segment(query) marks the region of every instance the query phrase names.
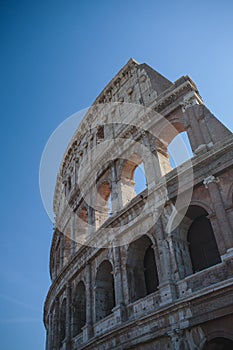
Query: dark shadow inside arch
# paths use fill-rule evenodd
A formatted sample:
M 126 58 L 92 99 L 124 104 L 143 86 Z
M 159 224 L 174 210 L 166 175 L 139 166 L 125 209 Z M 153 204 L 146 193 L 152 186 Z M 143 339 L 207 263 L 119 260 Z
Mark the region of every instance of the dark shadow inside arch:
M 221 258 L 218 249 L 215 237 L 211 223 L 207 215 L 208 213 L 202 208 L 198 206 L 194 205 L 189 208 L 186 214 L 186 216 L 190 218 L 192 222 L 189 228 L 187 238 L 189 246 L 190 255 L 192 263 L 193 271 L 194 272 L 200 271 L 204 269 L 217 264 L 221 262 Z
M 73 298 L 73 336 L 75 336 L 81 332 L 86 322 L 86 294 L 84 282 L 80 281 L 75 290 L 75 294 Z
M 66 298 L 64 298 L 62 303 L 59 316 L 59 325 L 60 341 L 60 345 L 62 345 L 62 343 L 65 339 L 66 335 Z
M 128 250 L 127 267 L 127 275 L 128 281 L 129 297 L 131 303 L 145 296 L 154 292 L 158 289 L 158 284 L 159 284 L 154 252 L 152 246 L 152 242 L 148 236 L 145 235 L 137 240 L 131 243 Z
M 217 337 L 219 338 L 215 338 L 205 344 L 202 350 L 232 350 L 233 348 L 233 341 L 229 339 L 221 337 Z
M 96 322 L 97 322 L 110 314 L 115 305 L 115 300 L 114 281 L 112 269 L 112 265 L 108 260 L 102 262 L 98 269 L 96 277 L 95 286 L 95 302 Z

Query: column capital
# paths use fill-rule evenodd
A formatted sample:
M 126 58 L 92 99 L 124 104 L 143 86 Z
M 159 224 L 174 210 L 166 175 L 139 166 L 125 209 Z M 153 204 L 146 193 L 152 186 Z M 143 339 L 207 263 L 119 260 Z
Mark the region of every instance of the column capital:
M 197 94 L 193 91 L 190 91 L 184 96 L 183 101 L 181 104 L 182 108 L 183 113 L 184 112 L 191 107 L 197 104 L 200 104 L 200 99 Z
M 207 176 L 203 181 L 203 185 L 204 183 L 205 188 L 208 188 L 208 185 L 211 183 L 218 183 L 219 181 L 219 179 L 213 175 L 211 175 Z

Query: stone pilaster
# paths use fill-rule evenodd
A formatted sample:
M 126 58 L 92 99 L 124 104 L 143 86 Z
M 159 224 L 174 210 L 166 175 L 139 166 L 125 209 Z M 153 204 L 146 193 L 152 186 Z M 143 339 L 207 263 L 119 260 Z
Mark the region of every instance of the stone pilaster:
M 91 200 L 87 208 L 88 214 L 88 234 L 91 235 L 95 232 L 95 211 L 93 207 L 91 206 L 93 205 L 92 200 Z
M 72 303 L 72 289 L 70 283 L 68 283 L 67 286 L 67 290 L 66 307 L 66 336 L 65 340 L 66 344 L 66 350 L 71 350 L 71 341 L 72 337 L 71 332 L 71 325 L 72 309 L 71 311 Z
M 59 348 L 59 344 L 60 340 L 59 338 L 60 334 L 59 329 L 59 301 L 60 300 L 56 299 L 54 307 L 54 318 L 52 326 L 52 345 L 51 349 L 54 350 L 60 349 Z
M 91 265 L 89 264 L 87 264 L 86 269 L 86 324 L 83 328 L 83 338 L 84 342 L 85 342 L 93 336 L 93 312 L 92 293 L 92 282 Z
M 214 232 L 218 247 L 221 255 L 226 253 L 227 249 L 231 248 L 233 244 L 232 240 L 232 229 L 229 221 L 225 211 L 224 204 L 221 193 L 218 183 L 219 183 L 219 179 L 211 175 L 204 179 L 203 183 L 208 190 L 212 204 L 214 209 L 218 224 L 219 229 L 218 232 Z
M 197 154 L 198 153 L 203 150 L 206 150 L 206 143 L 204 138 L 202 132 L 197 116 L 195 112 L 195 108 L 190 108 L 191 106 L 187 108 L 186 106 L 184 118 L 188 119 L 187 120 L 186 123 L 190 125 L 189 131 L 188 129 L 189 134 L 192 134 L 192 138 L 190 139 L 193 152 Z
M 121 248 L 120 246 L 121 260 L 121 269 L 122 283 L 123 299 L 125 303 L 125 304 L 129 303 L 129 290 L 128 286 L 127 269 L 127 248 L 126 246 L 122 246 Z
M 60 233 L 60 269 L 62 269 L 64 260 L 64 244 L 65 246 L 64 241 L 64 234 L 62 233 Z
M 163 225 L 162 218 L 159 218 L 155 226 L 157 242 L 158 246 L 159 260 L 158 264 L 159 264 L 158 272 L 159 282 L 159 287 L 161 299 L 161 306 L 171 302 L 176 299 L 176 294 L 175 281 L 171 266 L 172 262 L 171 261 L 171 257 L 169 253 L 169 246 L 168 242 L 164 236 L 165 229 L 164 231 Z
M 71 219 L 71 254 L 72 256 L 75 252 L 76 248 L 76 216 L 75 212 L 72 212 Z
M 123 290 L 123 279 L 121 265 L 121 255 L 120 246 L 119 248 L 118 246 L 113 248 L 114 260 L 114 277 L 115 291 L 116 307 L 113 309 L 116 321 L 117 322 L 121 322 L 126 319 L 124 318 L 126 317 L 125 306 Z
M 118 182 L 116 166 L 115 162 L 111 162 L 111 168 L 110 166 L 111 172 L 111 198 L 112 204 L 111 202 L 112 208 L 112 212 L 115 213 L 119 211 L 121 207 L 121 202 L 119 192 L 119 182 Z

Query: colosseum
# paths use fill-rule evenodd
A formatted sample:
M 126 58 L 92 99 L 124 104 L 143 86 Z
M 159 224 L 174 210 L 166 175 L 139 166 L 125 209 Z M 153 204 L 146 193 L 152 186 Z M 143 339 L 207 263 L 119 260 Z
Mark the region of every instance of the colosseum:
M 51 245 L 50 264 L 51 285 L 44 305 L 44 322 L 47 334 L 46 350 L 91 350 L 126 349 L 229 350 L 233 348 L 233 134 L 207 109 L 194 83 L 189 76 L 183 76 L 173 83 L 145 64 L 140 64 L 131 59 L 108 84 L 86 112 L 66 150 L 57 177 L 54 198 L 55 226 Z M 186 135 L 193 155 L 179 164 L 168 148 L 181 135 Z M 187 143 L 183 143 L 180 153 L 185 152 Z M 141 182 L 137 188 L 137 181 Z

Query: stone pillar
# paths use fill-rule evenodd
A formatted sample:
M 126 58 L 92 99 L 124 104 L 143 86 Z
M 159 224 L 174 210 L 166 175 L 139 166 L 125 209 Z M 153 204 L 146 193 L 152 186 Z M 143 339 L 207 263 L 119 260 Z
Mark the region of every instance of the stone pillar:
M 161 218 L 159 218 L 155 226 L 155 232 L 157 244 L 159 259 L 157 263 L 158 265 L 159 283 L 160 285 L 170 280 L 170 275 L 171 275 L 170 271 L 170 267 L 169 254 L 167 242 L 165 241 L 165 237 Z
M 71 254 L 72 256 L 75 252 L 76 248 L 76 216 L 75 212 L 72 212 L 71 219 L 72 220 L 71 227 Z
M 125 302 L 125 304 L 129 303 L 129 290 L 128 286 L 127 269 L 127 248 L 126 246 L 122 246 L 121 248 L 120 246 L 121 258 L 121 267 L 122 285 L 123 299 Z
M 117 175 L 117 171 L 115 162 L 111 162 L 111 168 L 110 166 L 111 174 L 111 198 L 112 204 L 111 202 L 112 208 L 112 213 L 115 213 L 119 211 L 121 207 L 121 203 L 120 197 L 118 180 Z
M 147 160 L 144 162 L 144 166 L 146 177 L 148 190 L 149 190 L 154 187 L 155 183 L 157 183 L 161 177 L 162 176 L 167 172 L 167 167 L 164 162 L 160 148 L 161 147 L 161 143 L 160 141 L 148 136 L 146 133 L 143 137 L 143 143 L 146 148 L 148 151 L 143 150 L 143 158 Z
M 60 269 L 62 269 L 64 260 L 64 234 L 62 233 L 60 233 Z
M 190 126 L 189 132 L 191 132 L 194 137 L 192 138 L 195 140 L 195 144 L 191 144 L 193 152 L 196 153 L 197 153 L 204 148 L 205 149 L 206 149 L 205 144 L 206 144 L 202 134 L 202 130 L 201 130 L 199 122 L 194 108 L 190 108 L 191 106 L 187 107 L 186 106 L 185 112 L 187 120 L 187 122 Z
M 114 275 L 115 287 L 115 291 L 116 305 L 119 305 L 124 303 L 123 298 L 123 290 L 122 281 L 121 264 L 120 251 L 120 247 L 115 247 L 113 248 L 114 260 Z
M 158 271 L 159 283 L 159 287 L 161 299 L 161 306 L 171 302 L 176 299 L 176 291 L 174 277 L 171 267 L 172 262 L 171 261 L 171 257 L 169 251 L 169 242 L 166 240 L 165 235 L 164 225 L 163 224 L 161 216 L 157 222 L 155 227 L 156 233 L 156 237 L 158 246 L 159 260 L 159 267 Z
M 126 319 L 125 305 L 124 301 L 123 288 L 123 279 L 121 267 L 121 256 L 120 247 L 118 246 L 113 248 L 114 264 L 114 281 L 115 295 L 116 305 L 113 310 L 116 321 L 116 323 L 121 322 Z
M 180 260 L 178 265 L 180 273 L 180 277 L 183 279 L 184 277 L 192 274 L 193 273 L 193 269 L 190 254 L 187 238 L 188 231 L 192 223 L 192 220 L 185 216 L 179 226 L 175 229 L 175 233 L 178 229 L 179 231 L 179 244 L 180 248 L 178 251 Z M 179 267 L 181 263 L 182 267 Z
M 53 254 L 53 259 L 52 272 L 51 270 L 52 274 L 52 280 L 54 280 L 58 274 L 57 261 L 57 251 L 54 251 Z
M 60 336 L 59 327 L 59 301 L 60 300 L 56 299 L 54 307 L 54 321 L 52 325 L 52 336 L 53 342 L 52 340 L 52 345 L 51 349 L 54 350 L 60 349 L 59 348 L 59 341 L 60 343 L 59 334 Z
M 93 312 L 92 293 L 92 285 L 91 266 L 89 262 L 86 266 L 86 324 L 83 328 L 83 341 L 86 342 L 93 336 Z
M 66 350 L 71 350 L 71 338 L 72 340 L 71 333 L 71 322 L 72 312 L 71 308 L 72 304 L 72 289 L 70 283 L 68 283 L 67 286 L 67 290 L 66 307 L 66 335 L 65 339 L 66 345 Z
M 174 236 L 169 234 L 166 241 L 167 241 L 169 251 L 170 255 L 171 263 L 171 273 L 172 279 L 177 280 L 179 280 L 180 274 L 181 276 L 179 269 L 179 263 L 177 260 L 176 249 L 178 249 L 177 241 L 176 240 Z
M 228 249 L 232 248 L 233 243 L 232 234 L 232 229 L 228 218 L 225 211 L 224 204 L 219 187 L 218 182 L 219 184 L 219 179 L 214 177 L 212 174 L 204 179 L 203 183 L 208 190 L 212 204 L 214 209 L 218 224 L 219 228 L 218 232 L 214 232 L 220 254 L 220 255 L 224 255 Z

